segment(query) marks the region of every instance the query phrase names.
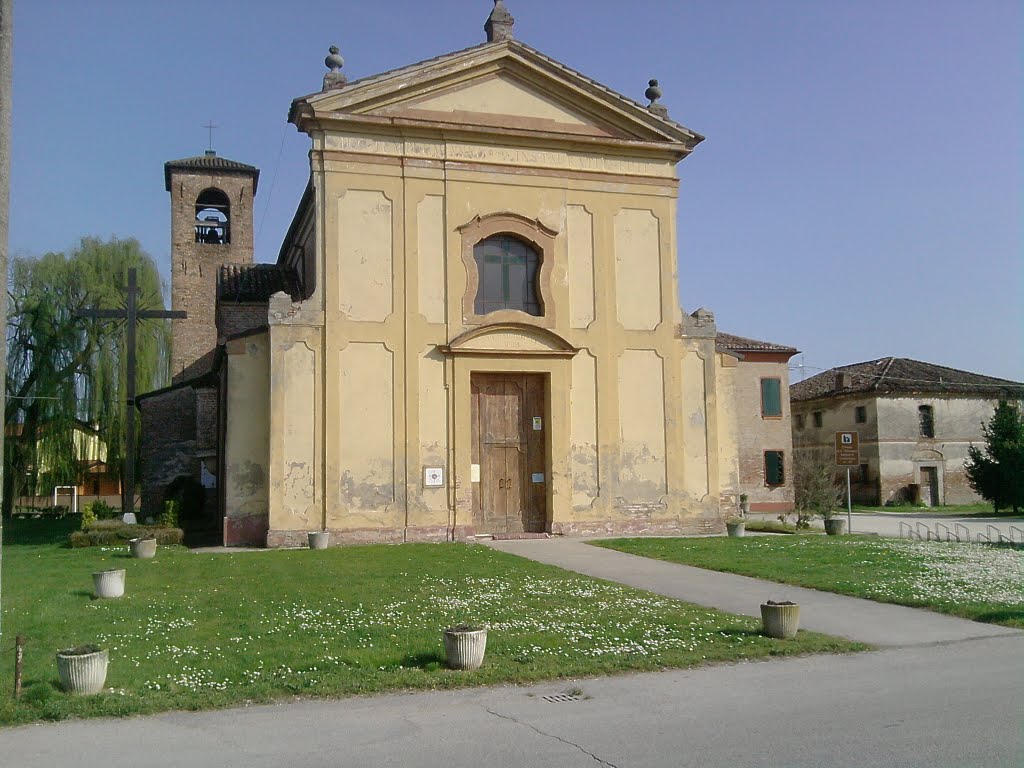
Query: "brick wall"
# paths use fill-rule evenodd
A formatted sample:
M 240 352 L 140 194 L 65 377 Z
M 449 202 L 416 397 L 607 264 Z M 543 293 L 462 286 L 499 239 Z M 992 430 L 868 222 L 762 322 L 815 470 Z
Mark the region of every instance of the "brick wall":
M 198 476 L 196 457 L 196 392 L 190 387 L 181 387 L 140 400 L 141 425 L 141 474 L 142 516 L 157 516 L 162 512 L 166 487 L 180 475 Z
M 217 306 L 217 326 L 220 337 L 224 338 L 267 325 L 268 319 L 268 304 L 264 302 L 256 303 L 245 303 L 223 302 Z
M 188 312 L 188 319 L 172 321 L 172 375 L 180 380 L 179 373 L 217 345 L 217 333 L 215 312 L 217 274 L 219 265 L 227 263 L 251 263 L 253 259 L 253 179 L 249 174 L 209 173 L 174 170 L 171 176 L 171 192 L 172 308 Z M 195 243 L 196 201 L 200 194 L 210 188 L 219 189 L 227 195 L 230 205 L 230 244 Z

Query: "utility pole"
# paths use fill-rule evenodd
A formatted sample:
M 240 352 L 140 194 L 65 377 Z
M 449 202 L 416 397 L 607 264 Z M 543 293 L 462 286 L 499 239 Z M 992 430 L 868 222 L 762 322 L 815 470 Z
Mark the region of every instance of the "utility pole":
M 6 289 L 8 270 L 9 209 L 11 127 L 12 66 L 13 60 L 13 0 L 0 0 L 0 269 Z M 0 353 L 0 379 L 3 389 L 0 393 L 0 404 L 6 414 L 6 306 L 0 313 L 0 340 L 3 340 L 4 348 Z M 3 462 L 0 458 L 0 508 L 2 508 Z M 2 546 L 3 542 L 2 519 L 0 519 L 0 566 L 2 566 Z M 4 456 L 4 430 L 0 430 L 0 457 Z M 2 616 L 2 601 L 0 601 L 0 616 Z M 0 625 L 0 639 L 2 639 L 2 625 Z
M 137 304 L 138 298 L 137 277 L 136 268 L 129 268 L 128 273 L 127 300 L 125 309 L 83 309 L 78 312 L 79 317 L 98 319 L 127 319 L 126 336 L 127 370 L 126 375 L 126 392 L 127 408 L 125 425 L 126 433 L 126 445 L 124 461 L 124 482 L 122 486 L 122 514 L 134 512 L 135 490 L 135 448 L 136 342 L 136 327 L 139 321 L 146 319 L 183 319 L 188 316 L 184 311 L 139 310 Z

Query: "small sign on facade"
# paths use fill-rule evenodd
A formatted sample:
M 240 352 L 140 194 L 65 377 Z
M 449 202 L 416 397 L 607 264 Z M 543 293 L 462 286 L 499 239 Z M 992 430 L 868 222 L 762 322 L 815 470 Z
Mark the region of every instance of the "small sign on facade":
M 535 473 L 531 475 L 532 483 L 539 484 L 544 482 L 544 473 Z
M 471 482 L 475 483 L 479 483 L 481 480 L 481 464 L 471 464 Z
M 835 464 L 839 466 L 857 466 L 861 463 L 859 451 L 859 433 L 855 431 L 850 432 L 835 432 Z
M 440 488 L 445 486 L 444 467 L 424 467 L 423 484 L 425 488 Z
M 532 429 L 535 431 L 541 431 L 543 428 L 543 422 L 542 417 L 538 416 L 532 417 Z

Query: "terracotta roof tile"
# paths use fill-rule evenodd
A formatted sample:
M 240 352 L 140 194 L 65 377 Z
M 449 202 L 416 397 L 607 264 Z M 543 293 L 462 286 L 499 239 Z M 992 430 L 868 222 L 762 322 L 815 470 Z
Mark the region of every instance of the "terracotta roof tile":
M 716 347 L 720 350 L 742 352 L 767 352 L 788 353 L 793 356 L 799 352 L 796 348 L 719 332 L 716 337 Z
M 274 264 L 227 264 L 220 267 L 217 288 L 218 301 L 249 302 L 266 302 L 274 294 L 283 291 L 294 298 L 299 296 L 300 291 L 298 277 L 290 266 Z
M 259 177 L 259 169 L 253 166 L 213 154 L 205 154 L 205 155 L 186 158 L 166 162 L 164 166 L 165 172 L 165 189 L 170 192 L 171 186 L 170 178 L 172 170 L 183 170 L 244 173 L 254 175 L 253 191 L 255 195 Z
M 888 357 L 834 368 L 790 386 L 791 400 L 802 401 L 860 393 L 894 394 L 936 394 L 982 395 L 994 398 L 1024 399 L 1024 384 L 905 358 Z

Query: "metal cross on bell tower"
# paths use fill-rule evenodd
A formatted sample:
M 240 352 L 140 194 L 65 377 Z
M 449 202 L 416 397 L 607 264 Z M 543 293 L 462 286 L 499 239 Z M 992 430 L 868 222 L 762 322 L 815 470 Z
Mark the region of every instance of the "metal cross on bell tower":
M 182 311 L 148 310 L 139 310 L 137 304 L 138 298 L 137 273 L 135 268 L 129 268 L 128 273 L 127 300 L 125 309 L 100 309 L 96 308 L 79 310 L 78 317 L 98 319 L 127 319 L 126 336 L 127 368 L 126 375 L 126 391 L 127 408 L 125 430 L 124 482 L 122 488 L 122 513 L 134 512 L 135 490 L 135 445 L 136 327 L 139 321 L 147 319 L 185 319 L 188 315 Z

